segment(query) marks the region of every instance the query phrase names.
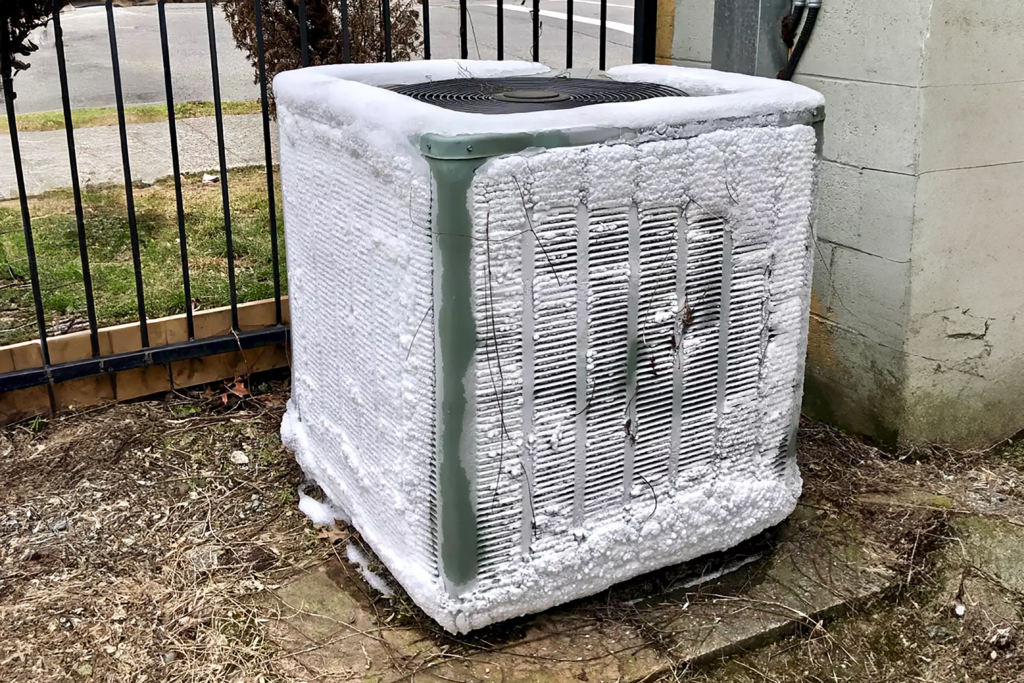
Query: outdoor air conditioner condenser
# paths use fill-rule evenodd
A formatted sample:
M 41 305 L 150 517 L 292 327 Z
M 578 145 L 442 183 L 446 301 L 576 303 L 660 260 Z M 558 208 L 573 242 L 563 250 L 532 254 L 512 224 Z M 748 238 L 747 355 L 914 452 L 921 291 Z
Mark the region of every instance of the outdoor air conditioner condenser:
M 802 485 L 793 451 L 801 395 L 812 264 L 812 204 L 822 97 L 793 83 L 666 66 L 627 66 L 582 78 L 528 62 L 426 62 L 318 67 L 281 74 L 274 82 L 278 114 L 292 330 L 293 393 L 281 432 L 303 468 L 347 516 L 414 601 L 448 630 L 462 632 L 598 592 L 623 579 L 735 545 L 784 519 L 794 508 Z

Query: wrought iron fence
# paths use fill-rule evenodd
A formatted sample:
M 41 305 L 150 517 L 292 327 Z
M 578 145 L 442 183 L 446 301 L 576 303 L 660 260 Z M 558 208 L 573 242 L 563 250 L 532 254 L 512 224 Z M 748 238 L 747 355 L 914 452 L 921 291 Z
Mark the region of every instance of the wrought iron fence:
M 271 122 L 264 24 L 264 0 L 252 0 L 255 23 L 257 81 L 259 88 L 269 221 L 266 229 L 271 248 L 275 325 L 255 330 L 241 330 L 239 322 L 228 167 L 226 158 L 224 120 L 215 29 L 213 0 L 205 1 L 217 142 L 232 333 L 215 337 L 195 338 L 187 235 L 166 10 L 166 0 L 158 0 L 157 7 L 170 147 L 188 341 L 152 346 L 150 342 L 140 246 L 113 0 L 106 0 L 105 5 L 118 128 L 141 349 L 120 353 L 101 353 L 95 300 L 68 82 L 68 72 L 60 12 L 66 0 L 53 0 L 53 32 L 70 169 L 78 245 L 91 351 L 91 358 L 52 364 L 24 167 L 19 141 L 8 27 L 0 15 L 0 67 L 28 267 L 42 366 L 0 373 L 0 392 L 57 384 L 69 380 L 287 342 L 288 330 L 283 318 Z M 634 0 L 632 61 L 652 63 L 654 59 L 657 0 Z M 309 25 L 306 0 L 296 0 L 301 65 L 310 65 Z M 541 62 L 541 0 L 531 0 L 531 56 Z M 392 61 L 393 54 L 390 0 L 380 2 L 384 61 Z M 608 0 L 600 0 L 598 69 L 605 69 L 607 60 Z M 459 50 L 462 58 L 469 58 L 469 12 L 467 0 L 459 0 Z M 573 68 L 574 0 L 566 0 L 565 67 Z M 496 57 L 505 59 L 504 0 L 495 0 Z M 431 59 L 430 1 L 421 0 L 423 59 Z M 348 1 L 341 4 L 342 62 L 351 60 Z

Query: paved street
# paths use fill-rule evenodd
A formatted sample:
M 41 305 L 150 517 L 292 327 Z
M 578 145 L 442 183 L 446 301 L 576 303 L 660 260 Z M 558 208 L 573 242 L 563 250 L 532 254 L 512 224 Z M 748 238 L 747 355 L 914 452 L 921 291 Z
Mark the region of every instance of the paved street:
M 115 105 L 105 10 L 101 7 L 89 7 L 62 12 L 72 104 L 73 108 L 111 106 Z M 115 9 L 124 93 L 126 104 L 162 103 L 165 97 L 157 11 L 155 6 Z M 167 5 L 169 42 L 176 100 L 212 100 L 212 92 L 205 6 L 201 4 Z M 41 47 L 31 58 L 32 68 L 15 77 L 19 113 L 60 110 L 60 92 L 52 30 L 38 30 L 34 38 Z M 222 95 L 227 101 L 258 98 L 251 68 L 243 53 L 235 48 L 229 27 L 219 9 L 215 13 Z M 597 66 L 600 1 L 596 0 L 574 0 L 574 66 Z M 541 60 L 559 68 L 566 64 L 566 0 L 541 0 Z M 632 39 L 632 0 L 615 0 L 608 3 L 607 66 L 630 63 Z M 458 3 L 433 1 L 430 6 L 432 58 L 459 57 Z M 493 2 L 470 2 L 470 58 L 496 58 L 496 6 Z M 514 0 L 505 3 L 505 57 L 529 59 L 531 46 L 530 0 L 523 6 Z
M 67 9 L 61 14 L 69 75 L 69 89 L 73 108 L 115 106 L 106 12 L 101 6 L 74 10 Z M 123 88 L 126 104 L 164 103 L 165 93 L 157 7 L 116 8 L 115 15 Z M 176 101 L 209 101 L 213 98 L 205 8 L 203 4 L 167 5 L 169 44 Z M 52 29 L 37 30 L 33 38 L 41 47 L 30 59 L 31 68 L 16 76 L 14 83 L 18 95 L 16 102 L 19 113 L 61 109 L 60 90 Z M 258 99 L 259 92 L 253 81 L 253 72 L 243 53 L 236 48 L 227 23 L 219 9 L 215 14 L 222 96 L 227 100 Z
M 105 12 L 100 6 L 66 11 L 62 14 L 68 59 L 70 92 L 73 108 L 115 105 Z M 164 102 L 162 61 L 156 7 L 140 7 L 115 10 L 125 99 L 127 105 Z M 175 97 L 178 102 L 213 99 L 204 5 L 167 5 Z M 22 149 L 28 192 L 33 194 L 70 185 L 66 142 L 63 131 L 21 133 Z M 52 32 L 38 31 L 35 38 L 42 48 L 31 58 L 32 68 L 15 77 L 18 113 L 58 110 L 62 106 Z M 121 182 L 122 171 L 117 129 L 109 126 L 79 129 L 76 136 L 82 183 Z M 166 123 L 129 124 L 128 129 L 133 178 L 148 183 L 171 172 Z M 251 69 L 242 52 L 235 48 L 226 20 L 219 11 L 215 14 L 222 92 L 225 100 L 258 99 Z M 216 168 L 217 146 L 213 118 L 198 118 L 178 122 L 182 169 L 189 172 Z M 230 167 L 263 163 L 262 132 L 260 116 L 235 116 L 227 118 L 225 146 Z M 596 66 L 598 61 L 599 0 L 574 0 L 574 66 Z M 565 0 L 542 0 L 541 60 L 559 68 L 565 65 L 567 28 Z M 432 57 L 459 57 L 458 3 L 431 4 Z M 495 2 L 470 3 L 470 58 L 495 58 L 497 47 Z M 621 1 L 608 4 L 607 66 L 630 62 L 632 6 Z M 513 1 L 505 5 L 505 57 L 529 59 L 532 37 L 529 9 Z M 9 137 L 0 133 L 0 199 L 17 196 Z

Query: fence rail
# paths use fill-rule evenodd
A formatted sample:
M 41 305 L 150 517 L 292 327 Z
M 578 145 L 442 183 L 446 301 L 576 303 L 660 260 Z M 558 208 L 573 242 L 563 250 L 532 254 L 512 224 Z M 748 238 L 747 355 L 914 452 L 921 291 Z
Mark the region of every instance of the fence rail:
M 282 294 L 272 141 L 271 108 L 268 93 L 264 4 L 273 0 L 253 0 L 257 59 L 256 72 L 260 98 L 269 220 L 266 227 L 271 249 L 275 325 L 264 329 L 242 330 L 239 324 L 231 204 L 213 0 L 205 1 L 217 142 L 232 333 L 198 340 L 194 323 L 187 233 L 174 95 L 174 73 L 168 36 L 166 0 L 157 0 L 157 11 L 175 203 L 188 340 L 151 346 L 125 105 L 113 0 L 106 0 L 105 8 L 116 108 L 140 343 L 140 349 L 121 353 L 103 353 L 89 256 L 88 237 L 68 82 L 68 69 L 60 11 L 66 0 L 53 0 L 53 34 L 69 160 L 77 241 L 88 324 L 91 357 L 62 363 L 51 363 L 45 311 L 19 137 L 10 43 L 9 19 L 0 7 L 0 71 L 18 193 L 41 365 L 0 373 L 0 392 L 46 386 L 51 389 L 60 382 L 286 342 L 288 331 L 282 316 Z M 633 62 L 654 62 L 656 0 L 634 0 Z M 307 15 L 307 0 L 298 0 L 296 17 L 302 66 L 311 65 L 310 24 Z M 541 0 L 530 0 L 531 42 L 530 53 L 535 61 L 542 61 Z M 391 0 L 380 1 L 384 61 L 393 60 Z M 608 0 L 600 0 L 598 69 L 605 69 L 607 61 Z M 466 0 L 459 0 L 459 51 L 463 59 L 469 57 L 469 8 Z M 348 1 L 341 4 L 342 62 L 349 62 L 353 53 Z M 565 67 L 573 68 L 574 0 L 566 0 Z M 422 0 L 420 8 L 423 59 L 431 59 L 430 0 Z M 505 59 L 505 6 L 503 0 L 496 0 L 496 58 Z

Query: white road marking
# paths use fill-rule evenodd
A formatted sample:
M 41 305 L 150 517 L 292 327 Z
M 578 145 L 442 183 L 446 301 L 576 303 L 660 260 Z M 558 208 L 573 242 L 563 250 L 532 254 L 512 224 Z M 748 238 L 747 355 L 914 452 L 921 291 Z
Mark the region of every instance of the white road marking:
M 633 26 L 617 22 L 607 21 L 606 26 L 608 30 L 618 31 L 631 35 L 634 33 Z M 549 10 L 539 10 L 540 16 L 568 21 L 568 14 Z M 589 25 L 600 26 L 600 20 L 581 16 L 574 14 L 573 23 L 587 24 Z M 530 13 L 533 9 L 523 6 L 504 4 L 503 7 L 505 10 L 524 13 Z M 482 4 L 480 5 L 494 9 L 498 8 L 493 4 Z
M 599 5 L 602 3 L 598 0 L 574 0 L 574 4 L 582 3 L 583 4 Z M 612 3 L 607 3 L 607 7 L 621 8 L 630 9 L 630 10 L 635 9 L 633 5 L 616 4 Z M 545 2 L 565 2 L 568 0 L 545 0 Z

